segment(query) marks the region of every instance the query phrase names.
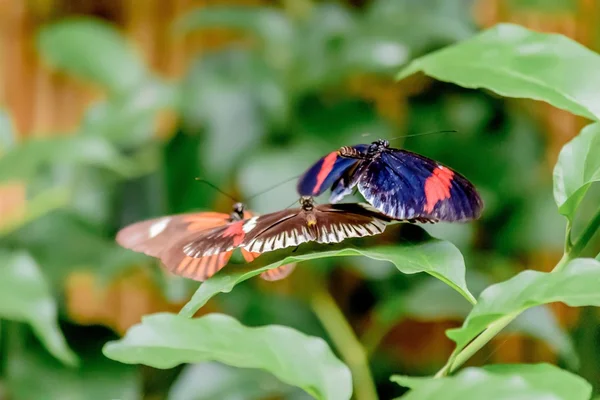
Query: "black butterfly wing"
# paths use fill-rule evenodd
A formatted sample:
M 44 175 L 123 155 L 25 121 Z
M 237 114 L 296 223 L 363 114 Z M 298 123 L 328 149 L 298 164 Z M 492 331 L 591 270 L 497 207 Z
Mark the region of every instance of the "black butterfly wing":
M 311 211 L 305 211 L 301 209 L 286 210 L 256 218 L 251 230 L 249 230 L 242 246 L 246 251 L 263 253 L 314 241 L 320 243 L 339 243 L 346 239 L 375 235 L 383 232 L 389 219 L 365 205 L 357 204 L 327 204 L 315 206 Z
M 348 170 L 354 168 L 360 161 L 359 159 L 341 156 L 340 151 L 334 151 L 323 157 L 305 171 L 305 172 L 299 179 L 297 185 L 297 192 L 302 196 L 318 196 L 324 192 L 334 184 L 342 175 L 347 174 Z M 360 144 L 351 147 L 357 152 L 361 153 L 366 151 L 368 145 Z
M 433 160 L 409 151 L 397 149 L 387 149 L 371 160 L 358 172 L 354 179 L 360 192 L 371 205 L 386 215 L 397 220 L 417 220 L 435 222 L 440 221 L 455 222 L 471 220 L 479 217 L 482 211 L 483 203 L 473 184 L 457 172 Z
M 361 177 L 368 167 L 370 163 L 370 160 L 359 160 L 341 176 L 338 180 L 333 183 L 329 199 L 330 203 L 337 203 L 342 200 L 346 196 L 351 194 Z

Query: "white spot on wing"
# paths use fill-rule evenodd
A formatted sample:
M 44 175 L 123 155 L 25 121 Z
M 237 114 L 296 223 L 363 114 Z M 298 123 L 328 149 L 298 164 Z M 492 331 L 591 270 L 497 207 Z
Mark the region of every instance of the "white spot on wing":
M 256 225 L 258 217 L 259 216 L 254 216 L 245 223 L 243 224 L 242 229 L 244 233 L 248 233 L 254 229 Z
M 254 252 L 260 252 L 260 249 L 262 242 L 261 240 L 254 240 L 247 245 L 242 248 L 246 249 L 247 251 Z
M 329 243 L 335 243 L 337 242 L 337 238 L 333 230 L 335 229 L 335 226 L 333 224 L 331 227 L 330 225 L 331 232 L 328 233 L 328 237 Z
M 319 239 L 321 243 L 329 243 L 328 241 L 328 237 L 326 227 L 324 226 L 323 225 L 319 231 L 320 234 Z
M 367 236 L 368 234 L 368 232 L 363 226 L 359 225 L 355 225 L 355 230 L 357 231 L 360 236 Z
M 153 238 L 160 234 L 160 233 L 164 231 L 168 224 L 171 219 L 170 217 L 165 217 L 156 222 L 150 226 L 149 231 L 149 238 Z

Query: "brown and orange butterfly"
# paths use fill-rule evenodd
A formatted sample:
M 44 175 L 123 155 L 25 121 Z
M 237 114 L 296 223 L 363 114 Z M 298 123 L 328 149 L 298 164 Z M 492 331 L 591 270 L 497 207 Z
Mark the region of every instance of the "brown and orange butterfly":
M 165 216 L 135 223 L 127 226 L 119 231 L 116 237 L 117 243 L 123 247 L 138 252 L 160 259 L 168 270 L 177 275 L 199 281 L 203 281 L 209 278 L 226 266 L 231 257 L 235 247 L 205 256 L 197 257 L 188 256 L 184 251 L 185 246 L 196 241 L 213 228 L 220 227 L 224 229 L 224 235 L 232 235 L 239 221 L 250 219 L 255 216 L 251 212 L 247 211 L 242 203 L 235 203 L 231 214 L 212 212 L 189 213 Z M 264 272 L 260 275 L 263 280 L 274 281 L 283 279 L 290 275 L 295 268 L 295 264 L 288 264 Z M 241 248 L 244 259 L 249 262 L 259 256 L 261 252 L 251 252 Z
M 169 265 L 181 264 L 175 270 L 186 271 L 194 260 L 217 256 L 229 252 L 238 247 L 246 254 L 260 254 L 289 247 L 296 247 L 304 243 L 311 242 L 330 244 L 339 243 L 350 238 L 356 238 L 381 234 L 391 219 L 367 204 L 357 203 L 348 203 L 315 205 L 312 197 L 306 196 L 300 198 L 301 207 L 283 210 L 271 213 L 238 220 L 227 225 L 206 230 L 190 240 L 186 238 L 180 240 L 174 248 L 184 253 L 171 253 L 160 255 L 164 262 Z

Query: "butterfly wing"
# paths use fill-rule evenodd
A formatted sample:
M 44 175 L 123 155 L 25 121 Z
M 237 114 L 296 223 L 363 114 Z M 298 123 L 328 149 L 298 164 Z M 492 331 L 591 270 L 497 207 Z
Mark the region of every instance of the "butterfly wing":
M 203 280 L 211 276 L 224 266 L 235 248 L 240 247 L 247 261 L 251 261 L 260 254 L 312 241 L 323 243 L 337 243 L 349 238 L 375 235 L 383 232 L 389 219 L 367 205 L 357 204 L 328 204 L 314 207 L 312 211 L 305 211 L 300 208 L 285 210 L 230 223 L 181 238 L 160 255 L 161 261 L 174 273 L 198 280 Z M 276 270 L 263 276 L 264 280 L 284 279 L 294 267 L 283 266 Z
M 350 168 L 351 168 L 361 161 L 355 158 L 342 157 L 337 150 L 323 157 L 310 167 L 299 179 L 297 185 L 297 192 L 302 196 L 318 196 L 324 192 L 346 172 Z M 353 147 L 360 151 L 367 145 L 358 145 Z
M 383 232 L 389 219 L 365 205 L 359 204 L 326 204 L 316 206 L 310 211 L 303 211 L 302 209 L 286 210 L 253 218 L 252 224 L 247 226 L 247 234 L 242 247 L 248 251 L 264 253 L 313 241 L 320 243 L 339 243 L 346 239 L 379 234 Z
M 267 281 L 276 281 L 284 279 L 290 275 L 293 271 L 295 269 L 296 263 L 283 265 L 263 272 L 260 275 L 261 278 Z M 255 253 L 249 252 L 242 248 L 241 252 L 244 258 L 248 262 L 250 262 L 257 258 L 261 253 Z
M 387 149 L 378 156 L 366 163 L 363 169 L 357 172 L 354 182 L 358 183 L 358 189 L 367 201 L 384 214 L 392 218 L 402 220 L 410 220 L 414 219 L 432 222 L 443 221 L 452 222 L 465 221 L 478 218 L 482 211 L 483 203 L 473 184 L 457 172 L 426 157 L 405 150 L 395 149 Z
M 291 264 L 288 264 L 262 272 L 260 275 L 261 278 L 267 281 L 276 281 L 284 279 L 288 277 L 294 270 L 296 266 L 296 262 Z
M 168 250 L 160 254 L 160 259 L 167 268 L 176 274 L 197 280 L 203 280 L 212 276 L 226 264 L 235 248 L 239 246 L 244 236 L 243 225 L 248 220 L 242 220 L 227 223 L 227 224 L 182 237 L 173 243 Z
M 369 160 L 360 160 L 350 168 L 348 168 L 342 176 L 338 180 L 333 183 L 331 193 L 329 200 L 330 203 L 337 203 L 342 200 L 346 196 L 351 194 L 365 170 L 368 166 L 370 162 Z
M 210 278 L 219 271 L 226 266 L 234 251 L 227 251 L 207 256 L 196 258 L 187 256 L 179 251 L 175 257 L 171 258 L 166 263 L 163 259 L 163 262 L 171 272 L 177 275 L 202 282 Z M 166 255 L 165 258 L 174 256 L 174 254 Z M 176 263 L 171 260 L 177 259 Z
M 118 244 L 125 248 L 154 257 L 159 257 L 161 253 L 170 247 L 175 241 L 192 233 L 197 233 L 207 229 L 226 224 L 229 218 L 228 214 L 212 212 L 203 212 L 199 213 L 191 213 L 166 216 L 147 220 L 131 224 L 122 229 L 117 233 L 116 240 Z
M 185 252 L 185 248 L 196 245 L 216 245 L 209 240 L 220 232 L 225 232 L 225 240 L 234 243 L 237 239 L 235 235 L 228 235 L 228 233 L 235 233 L 235 228 L 243 226 L 243 221 L 231 222 L 228 214 L 209 212 L 176 215 L 157 218 L 136 223 L 123 228 L 117 235 L 117 242 L 122 246 L 160 259 L 168 270 L 174 274 L 199 281 L 204 281 L 212 276 L 226 265 L 231 257 L 234 246 L 230 246 L 226 243 L 218 243 L 211 253 L 198 257 L 191 257 Z M 253 214 L 245 212 L 244 218 L 250 218 Z

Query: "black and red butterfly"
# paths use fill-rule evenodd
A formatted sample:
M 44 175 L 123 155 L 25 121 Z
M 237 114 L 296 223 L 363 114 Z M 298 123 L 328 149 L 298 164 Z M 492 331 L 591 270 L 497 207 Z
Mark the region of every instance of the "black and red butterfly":
M 231 232 L 236 227 L 238 222 L 252 218 L 253 214 L 246 210 L 242 203 L 236 203 L 231 214 L 208 212 L 190 213 L 166 216 L 138 222 L 127 226 L 119 231 L 115 240 L 123 247 L 154 257 L 169 261 L 164 263 L 168 270 L 178 275 L 200 281 L 204 281 L 212 276 L 227 264 L 232 255 L 232 250 L 213 254 L 209 256 L 197 258 L 187 257 L 182 249 L 187 243 L 191 243 L 204 233 L 212 228 L 221 227 L 227 232 Z M 288 264 L 263 272 L 260 277 L 269 281 L 280 280 L 290 275 L 296 264 Z M 259 256 L 259 252 L 254 253 L 242 250 L 242 254 L 245 260 L 249 262 Z
M 356 187 L 367 201 L 380 212 L 393 219 L 424 222 L 461 222 L 479 218 L 483 208 L 483 201 L 473 185 L 462 175 L 452 169 L 424 156 L 405 150 L 390 148 L 388 140 L 378 140 L 370 144 L 360 144 L 353 146 L 346 146 L 323 157 L 308 169 L 300 178 L 297 185 L 297 191 L 302 196 L 318 196 L 331 187 L 330 203 L 337 203 Z
M 312 196 L 300 198 L 301 208 L 286 209 L 233 222 L 227 225 L 206 230 L 191 240 L 185 238 L 178 241 L 171 248 L 178 250 L 163 253 L 159 256 L 166 265 L 171 265 L 176 272 L 182 274 L 195 267 L 196 260 L 227 253 L 238 247 L 250 254 L 269 252 L 289 247 L 295 247 L 307 242 L 312 242 L 332 244 L 341 242 L 349 238 L 372 236 L 382 233 L 391 219 L 383 215 L 368 205 L 351 203 L 315 205 Z

